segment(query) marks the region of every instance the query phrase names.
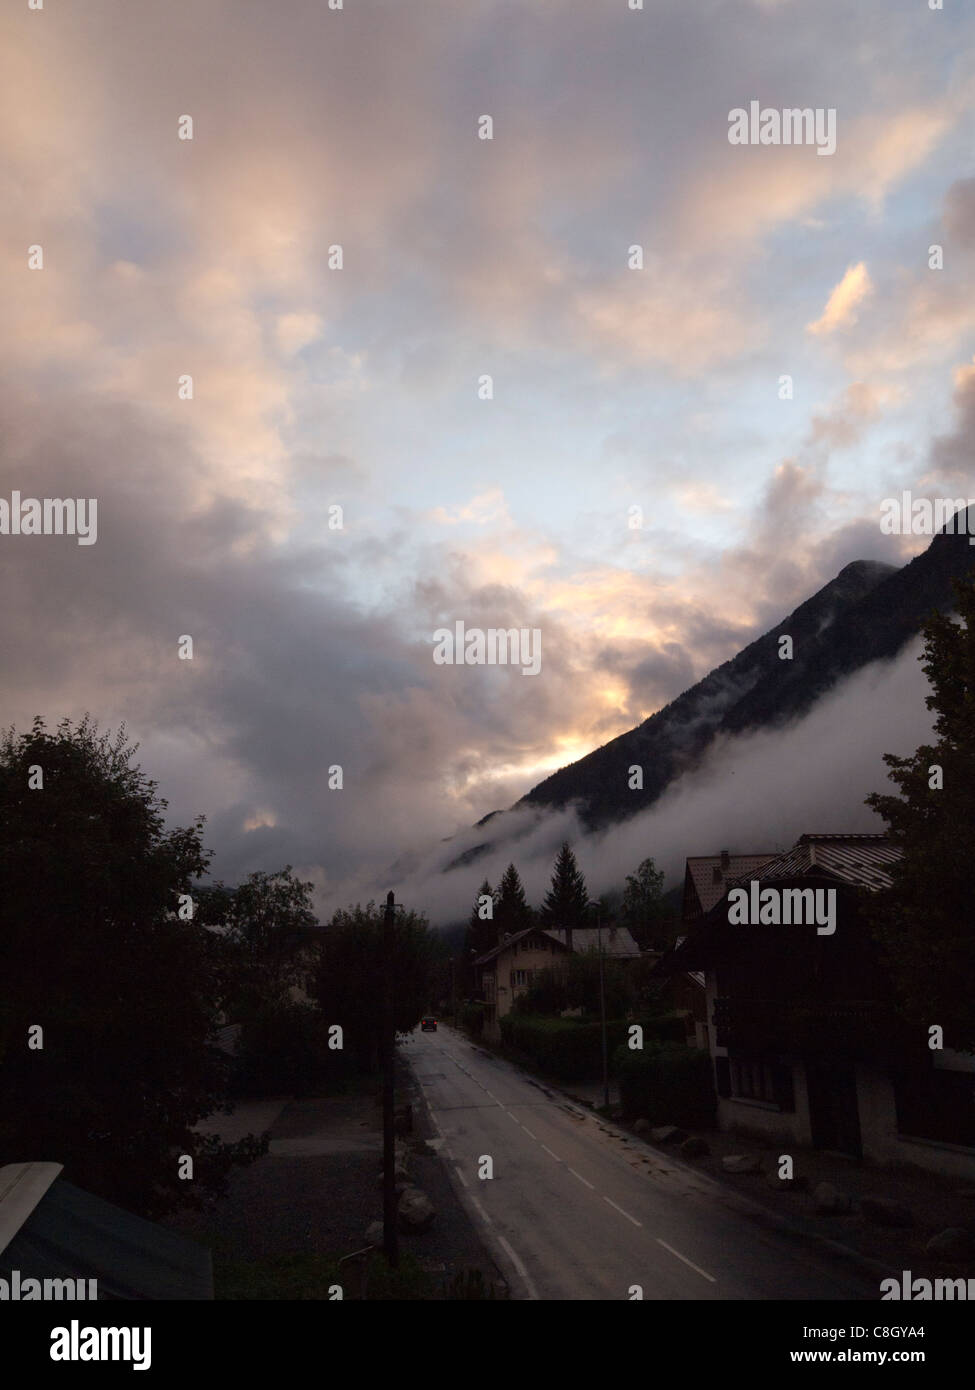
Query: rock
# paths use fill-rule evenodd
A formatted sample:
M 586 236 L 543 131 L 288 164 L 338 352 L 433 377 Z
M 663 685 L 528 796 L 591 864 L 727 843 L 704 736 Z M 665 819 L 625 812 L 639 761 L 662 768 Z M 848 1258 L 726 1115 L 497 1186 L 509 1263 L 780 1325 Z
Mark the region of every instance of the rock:
M 400 1227 L 403 1231 L 410 1233 L 420 1233 L 428 1229 L 434 1218 L 435 1210 L 426 1193 L 419 1188 L 407 1187 L 400 1196 L 398 1206 L 398 1215 Z
M 725 1171 L 732 1173 L 754 1173 L 760 1171 L 760 1158 L 756 1155 L 730 1155 L 722 1157 L 722 1165 Z
M 645 1118 L 640 1118 L 635 1121 L 633 1127 L 634 1133 L 638 1135 L 645 1135 L 649 1133 L 650 1129 L 649 1121 Z
M 819 1214 L 828 1215 L 850 1211 L 852 1205 L 849 1196 L 828 1182 L 821 1182 L 815 1188 L 813 1194 L 813 1203 L 815 1211 Z
M 384 1222 L 381 1219 L 370 1224 L 365 1233 L 365 1239 L 367 1243 L 374 1245 L 382 1245 L 384 1240 Z
M 665 1125 L 652 1128 L 650 1132 L 650 1137 L 655 1143 L 664 1144 L 681 1142 L 687 1138 L 686 1132 L 673 1125 Z
M 925 1246 L 926 1253 L 934 1255 L 966 1257 L 971 1254 L 975 1245 L 971 1234 L 963 1228 L 948 1228 L 929 1239 Z
M 860 1199 L 860 1208 L 866 1218 L 874 1224 L 897 1228 L 908 1228 L 914 1225 L 913 1214 L 907 1206 L 893 1199 L 880 1196 L 869 1195 Z
M 706 1156 L 710 1154 L 710 1148 L 705 1140 L 697 1136 L 690 1136 L 680 1144 L 680 1153 L 682 1157 L 688 1159 Z
M 806 1179 L 797 1174 L 792 1179 L 784 1179 L 779 1176 L 778 1165 L 766 1171 L 765 1178 L 769 1186 L 777 1190 L 795 1191 L 804 1189 L 807 1185 Z

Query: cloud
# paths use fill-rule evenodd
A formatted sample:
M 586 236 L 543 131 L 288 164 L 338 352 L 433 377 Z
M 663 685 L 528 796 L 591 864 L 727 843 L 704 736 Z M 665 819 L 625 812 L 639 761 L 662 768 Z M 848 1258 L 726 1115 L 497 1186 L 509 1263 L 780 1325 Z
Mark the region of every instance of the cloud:
M 816 335 L 830 334 L 840 328 L 856 321 L 856 308 L 873 289 L 865 264 L 861 262 L 848 267 L 840 282 L 832 290 L 822 315 L 819 319 L 807 324 L 807 331 Z

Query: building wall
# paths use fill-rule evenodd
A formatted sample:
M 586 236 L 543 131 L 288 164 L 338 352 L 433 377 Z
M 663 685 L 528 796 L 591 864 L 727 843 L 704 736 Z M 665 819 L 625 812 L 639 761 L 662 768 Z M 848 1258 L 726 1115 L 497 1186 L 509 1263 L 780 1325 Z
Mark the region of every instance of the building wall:
M 881 1165 L 912 1165 L 945 1175 L 975 1181 L 975 1152 L 961 1146 L 898 1135 L 894 1086 L 887 1076 L 863 1066 L 857 1066 L 857 1084 L 864 1157 Z

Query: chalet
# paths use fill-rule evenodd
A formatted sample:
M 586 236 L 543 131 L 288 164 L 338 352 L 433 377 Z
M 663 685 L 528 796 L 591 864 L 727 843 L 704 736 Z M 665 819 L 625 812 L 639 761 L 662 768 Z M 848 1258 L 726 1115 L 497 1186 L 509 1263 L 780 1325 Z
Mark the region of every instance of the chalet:
M 515 999 L 531 987 L 538 973 L 559 968 L 571 952 L 584 952 L 601 948 L 607 957 L 630 959 L 640 956 L 639 948 L 628 930 L 620 927 L 553 929 L 532 927 L 507 936 L 493 949 L 477 958 L 474 963 L 485 1004 L 485 1037 L 500 1040 L 499 1019 L 509 1012 Z
M 656 972 L 667 979 L 691 971 L 703 972 L 720 1127 L 787 1145 L 810 1146 L 884 1164 L 907 1162 L 944 1173 L 975 1178 L 975 1058 L 948 1051 L 931 1052 L 925 1038 L 897 1021 L 878 951 L 861 913 L 864 895 L 890 884 L 890 870 L 900 854 L 884 835 L 804 835 L 785 854 L 687 860 L 685 936 L 657 965 Z M 794 901 L 829 894 L 835 903 L 835 928 L 828 933 L 811 922 L 774 925 L 775 913 L 744 926 L 729 907 L 729 897 L 757 899 L 770 888 Z

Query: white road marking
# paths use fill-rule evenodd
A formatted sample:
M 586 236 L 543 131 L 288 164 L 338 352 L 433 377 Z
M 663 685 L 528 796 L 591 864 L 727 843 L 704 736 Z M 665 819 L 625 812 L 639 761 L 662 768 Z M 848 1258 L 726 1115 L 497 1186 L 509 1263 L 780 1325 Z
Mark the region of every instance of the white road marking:
M 457 1176 L 465 1187 L 468 1187 L 468 1181 L 461 1167 L 457 1164 L 456 1169 Z
M 595 1190 L 595 1186 L 575 1170 L 568 1166 L 568 1171 L 591 1190 Z
M 521 1123 L 515 1114 L 509 1110 L 505 1109 L 504 1112 L 517 1123 L 521 1126 Z
M 549 1154 L 555 1161 L 561 1162 L 561 1160 L 557 1154 L 556 1154 L 549 1148 L 543 1143 L 539 1146 L 541 1146 L 545 1152 Z
M 533 1140 L 537 1140 L 537 1137 L 526 1125 L 522 1124 L 522 1127 L 525 1131 Z
M 532 1299 L 538 1300 L 539 1295 L 522 1261 L 504 1236 L 498 1235 L 498 1241 L 509 1257 L 525 1283 Z
M 712 1283 L 716 1282 L 715 1277 L 706 1272 L 660 1238 L 656 1238 L 658 1243 L 676 1257 L 700 1275 Z
M 612 1200 L 604 1195 L 603 1199 L 628 1220 L 637 1227 L 642 1228 L 642 1223 L 632 1216 Z
M 475 1207 L 486 1224 L 490 1225 L 492 1222 L 490 1217 L 482 1205 L 477 1197 L 472 1195 L 470 1200 Z

